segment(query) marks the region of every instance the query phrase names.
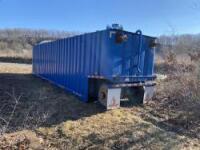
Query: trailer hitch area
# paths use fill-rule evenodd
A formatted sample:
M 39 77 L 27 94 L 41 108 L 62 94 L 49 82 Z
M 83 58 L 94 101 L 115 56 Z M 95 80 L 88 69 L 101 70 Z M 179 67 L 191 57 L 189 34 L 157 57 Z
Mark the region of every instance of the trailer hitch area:
M 121 103 L 122 106 L 132 106 L 140 104 L 144 104 L 150 101 L 154 95 L 155 87 L 154 85 L 150 86 L 146 86 L 130 87 L 114 87 L 103 84 L 100 88 L 99 90 L 98 99 L 101 104 L 106 107 L 107 110 L 119 108 Z
M 125 87 L 121 88 L 122 92 L 121 93 L 121 101 L 122 103 L 120 104 L 124 105 L 123 104 L 127 105 L 131 106 L 130 105 L 134 106 L 135 105 L 139 105 L 148 103 L 153 98 L 155 90 L 155 85 L 150 85 L 152 86 L 145 86 L 129 87 Z

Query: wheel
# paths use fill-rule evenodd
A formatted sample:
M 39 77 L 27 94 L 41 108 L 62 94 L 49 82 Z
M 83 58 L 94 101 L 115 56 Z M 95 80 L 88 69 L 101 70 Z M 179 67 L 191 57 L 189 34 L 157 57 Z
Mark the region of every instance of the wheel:
M 107 103 L 108 91 L 108 86 L 106 84 L 102 84 L 99 89 L 98 96 L 98 101 L 103 105 L 106 107 L 107 107 Z

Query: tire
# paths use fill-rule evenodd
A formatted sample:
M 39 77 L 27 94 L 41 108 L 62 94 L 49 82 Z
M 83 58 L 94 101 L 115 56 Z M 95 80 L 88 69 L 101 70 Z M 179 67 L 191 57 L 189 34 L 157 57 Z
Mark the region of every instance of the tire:
M 106 84 L 102 84 L 99 89 L 98 96 L 98 101 L 103 105 L 106 107 L 107 107 L 107 103 L 108 91 L 108 86 Z

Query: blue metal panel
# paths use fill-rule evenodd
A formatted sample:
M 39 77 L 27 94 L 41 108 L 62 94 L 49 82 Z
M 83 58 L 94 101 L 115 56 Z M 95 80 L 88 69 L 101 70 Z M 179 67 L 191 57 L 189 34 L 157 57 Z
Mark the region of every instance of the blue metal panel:
M 126 82 L 125 79 L 129 78 L 131 82 L 142 82 L 148 80 L 152 80 L 154 77 L 153 71 L 154 65 L 154 48 L 150 48 L 149 44 L 154 38 L 138 34 L 125 31 L 120 31 L 127 36 L 127 40 L 120 43 L 116 43 L 116 33 L 120 30 L 108 29 L 106 30 L 100 31 L 62 39 L 46 43 L 36 45 L 33 49 L 33 72 L 34 74 L 53 82 L 55 84 L 62 87 L 71 92 L 77 95 L 84 101 L 88 101 L 88 85 L 89 87 L 88 78 L 90 76 L 102 76 L 107 79 L 115 83 L 114 78 L 116 75 L 120 78 L 119 82 Z

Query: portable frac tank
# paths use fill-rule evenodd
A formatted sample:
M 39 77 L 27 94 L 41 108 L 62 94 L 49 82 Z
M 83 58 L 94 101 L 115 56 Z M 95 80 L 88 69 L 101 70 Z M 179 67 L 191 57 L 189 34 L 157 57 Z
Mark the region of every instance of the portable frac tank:
M 79 97 L 82 101 L 86 102 L 98 100 L 108 109 L 111 109 L 120 107 L 120 101 L 124 100 L 128 100 L 136 101 L 140 103 L 144 103 L 152 98 L 155 86 L 154 63 L 154 58 L 156 45 L 156 38 L 144 35 L 139 30 L 134 33 L 123 30 L 122 26 L 115 24 L 105 30 L 93 32 L 57 40 L 55 41 L 41 43 L 36 45 L 33 49 L 33 74 L 49 81 L 73 93 Z

